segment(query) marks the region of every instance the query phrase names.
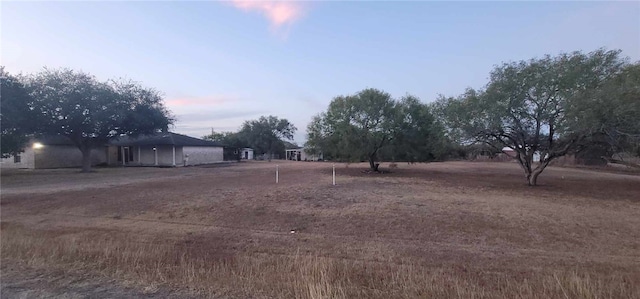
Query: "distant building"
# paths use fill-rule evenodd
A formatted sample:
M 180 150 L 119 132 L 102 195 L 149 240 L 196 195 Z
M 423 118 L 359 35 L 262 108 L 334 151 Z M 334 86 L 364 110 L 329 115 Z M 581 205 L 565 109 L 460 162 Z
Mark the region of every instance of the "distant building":
M 254 150 L 251 148 L 242 148 L 240 153 L 242 161 L 243 160 L 253 160 L 254 158 Z
M 223 162 L 223 146 L 216 142 L 204 140 L 175 133 L 167 132 L 131 138 L 127 136 L 111 142 L 108 147 L 107 160 L 107 165 L 161 166 L 186 166 L 216 163 Z
M 317 154 L 313 154 L 309 153 L 307 149 L 303 148 L 297 148 L 293 149 L 289 149 L 285 150 L 287 160 L 300 161 L 319 161 L 323 160 L 323 154 L 321 153 Z
M 113 141 L 106 145 L 98 147 L 92 150 L 91 155 L 92 166 L 100 165 L 121 166 L 184 166 L 217 163 L 223 161 L 223 146 L 218 143 L 175 133 L 167 132 L 141 136 L 135 138 L 123 137 Z M 29 141 L 24 152 L 10 157 L 1 159 L 0 168 L 19 168 L 30 169 L 82 167 L 82 153 L 66 136 L 52 136 L 42 138 L 34 138 Z

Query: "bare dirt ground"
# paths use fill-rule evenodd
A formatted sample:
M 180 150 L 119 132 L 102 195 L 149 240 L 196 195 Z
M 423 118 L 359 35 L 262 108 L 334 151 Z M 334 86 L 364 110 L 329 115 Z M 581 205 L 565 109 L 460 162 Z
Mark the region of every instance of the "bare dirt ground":
M 535 298 L 586 298 L 590 296 L 640 298 L 640 175 L 549 167 L 540 177 L 540 187 L 527 187 L 522 170 L 514 163 L 451 162 L 409 165 L 401 164 L 389 174 L 366 174 L 364 164 L 336 165 L 337 186 L 331 186 L 331 163 L 273 161 L 169 169 L 147 168 L 109 168 L 85 175 L 73 170 L 3 171 L 1 207 L 2 251 L 2 297 L 177 297 L 192 296 L 245 298 L 268 297 L 328 298 L 333 297 L 468 297 L 469 293 L 479 298 L 508 297 Z M 318 269 L 318 259 L 331 261 L 326 271 Z M 274 184 L 275 164 L 280 166 L 280 184 Z M 312 277 L 300 283 L 286 281 L 301 275 Z M 310 257 L 311 270 L 297 266 Z M 193 269 L 178 275 L 175 269 L 183 267 Z M 294 275 L 281 274 L 284 264 Z M 435 290 L 433 284 L 452 283 Z M 263 273 L 265 269 L 279 269 L 277 273 Z M 300 285 L 307 289 L 297 294 Z

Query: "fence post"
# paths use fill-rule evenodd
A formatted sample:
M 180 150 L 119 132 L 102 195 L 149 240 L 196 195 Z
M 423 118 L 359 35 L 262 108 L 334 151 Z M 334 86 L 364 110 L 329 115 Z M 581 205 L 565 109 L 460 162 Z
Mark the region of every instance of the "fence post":
M 335 170 L 335 164 L 333 164 L 333 184 L 335 187 L 336 183 Z

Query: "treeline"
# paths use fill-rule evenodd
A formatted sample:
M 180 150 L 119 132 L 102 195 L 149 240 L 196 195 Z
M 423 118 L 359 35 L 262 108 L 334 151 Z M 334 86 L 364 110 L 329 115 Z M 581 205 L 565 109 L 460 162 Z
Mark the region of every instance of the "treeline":
M 538 177 L 551 161 L 568 154 L 585 153 L 602 157 L 611 157 L 614 153 L 625 152 L 640 156 L 640 64 L 621 56 L 621 51 L 609 51 L 602 49 L 590 53 L 574 52 L 523 61 L 504 63 L 495 67 L 486 86 L 477 90 L 470 88 L 457 97 L 441 97 L 433 103 L 425 104 L 415 97 L 410 95 L 394 100 L 387 92 L 368 88 L 353 95 L 335 97 L 326 111 L 316 116 L 307 128 L 308 140 L 306 146 L 315 151 L 322 151 L 326 157 L 346 161 L 368 161 L 372 170 L 377 171 L 379 160 L 419 162 L 463 156 L 468 152 L 481 149 L 498 154 L 505 146 L 514 151 L 516 159 L 522 167 L 529 185 L 536 185 Z M 533 160 L 539 155 L 539 161 Z

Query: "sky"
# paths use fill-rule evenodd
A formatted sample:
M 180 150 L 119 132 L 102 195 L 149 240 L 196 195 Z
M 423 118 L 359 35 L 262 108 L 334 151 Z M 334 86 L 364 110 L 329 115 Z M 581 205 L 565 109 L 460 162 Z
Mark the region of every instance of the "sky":
M 489 73 L 496 64 L 574 51 L 590 52 L 599 48 L 618 49 L 633 61 L 640 61 L 640 2 L 501 1 L 497 2 L 379 1 L 120 1 L 1 1 L 0 6 L 0 64 L 11 73 L 35 73 L 45 68 L 70 68 L 90 73 L 102 80 L 118 78 L 131 79 L 161 91 L 165 97 L 165 104 L 178 121 L 172 131 L 196 137 L 215 131 L 237 131 L 244 121 L 270 115 L 288 119 L 298 128 L 294 141 L 304 144 L 307 126 L 313 116 L 327 109 L 329 103 L 335 96 L 353 94 L 365 88 L 383 89 L 397 99 L 409 93 L 426 102 L 434 101 L 439 95 L 454 96 L 463 93 L 466 87 L 481 88 L 488 82 Z

